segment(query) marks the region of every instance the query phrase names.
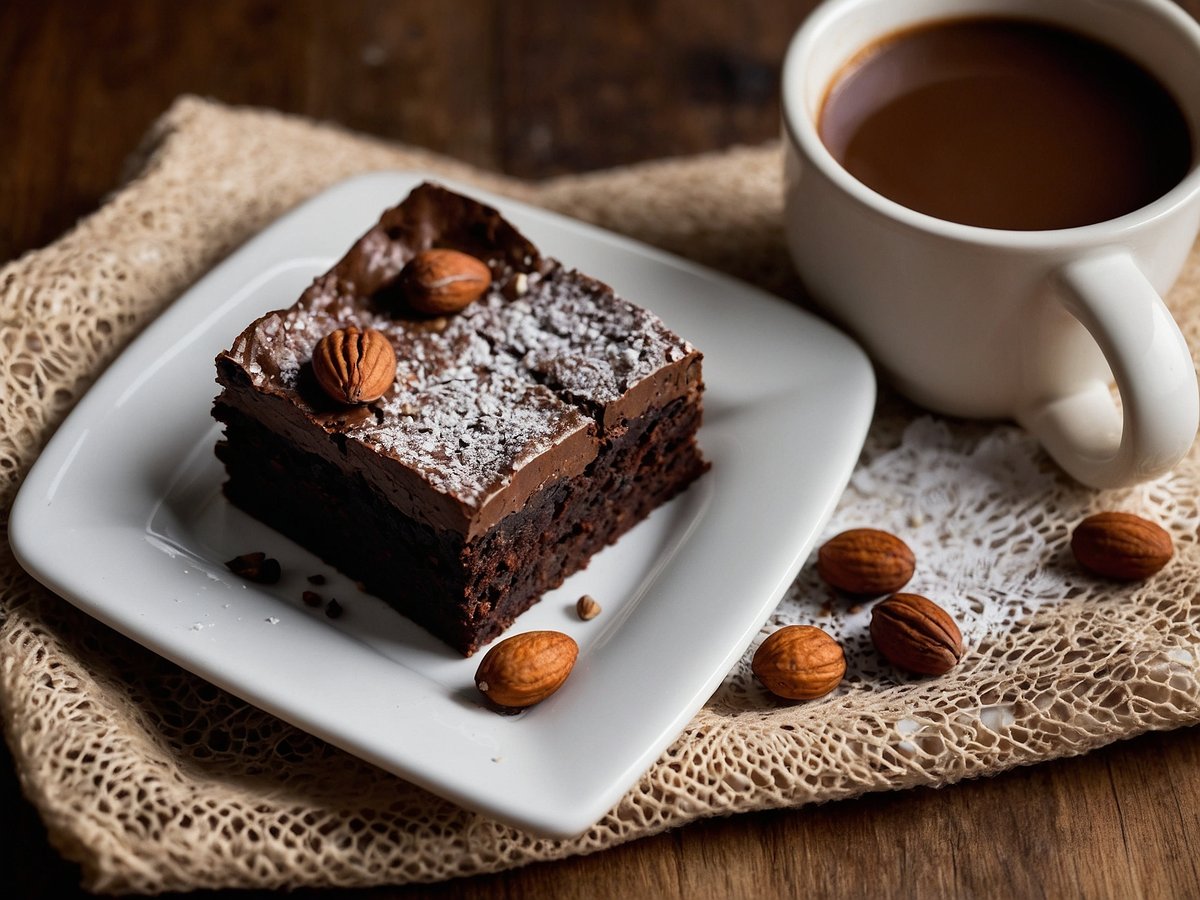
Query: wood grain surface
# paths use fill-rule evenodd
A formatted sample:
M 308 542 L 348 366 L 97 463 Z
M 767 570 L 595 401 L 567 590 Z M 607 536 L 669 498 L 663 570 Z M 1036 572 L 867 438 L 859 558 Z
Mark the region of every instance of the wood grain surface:
M 466 1 L 460 3 L 310 0 L 113 0 L 4 0 L 0 5 L 0 123 L 0 260 L 42 246 L 97 206 L 120 179 L 123 162 L 151 122 L 182 92 L 299 113 L 418 145 L 519 177 L 541 177 L 768 140 L 777 135 L 779 66 L 789 37 L 814 2 L 765 0 L 755 3 L 617 0 L 605 3 Z M 377 898 L 638 897 L 1200 897 L 1200 730 L 1144 736 L 1088 755 L 943 789 L 883 794 L 821 807 L 714 819 L 587 857 L 437 885 L 347 892 Z M 33 809 L 23 799 L 6 750 L 0 750 L 1 884 L 7 897 L 78 897 L 78 872 L 55 854 Z M 1189 13 L 1200 16 L 1200 0 L 1180 0 Z

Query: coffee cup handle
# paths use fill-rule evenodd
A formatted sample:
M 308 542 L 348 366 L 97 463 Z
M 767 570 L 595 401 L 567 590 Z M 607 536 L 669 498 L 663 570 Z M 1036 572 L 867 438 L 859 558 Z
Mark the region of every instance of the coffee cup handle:
M 1016 419 L 1039 439 L 1046 450 L 1067 473 L 1090 487 L 1114 488 L 1152 479 L 1171 469 L 1188 451 L 1196 435 L 1200 410 L 1196 372 L 1189 349 L 1178 327 L 1159 296 L 1128 253 L 1116 253 L 1069 262 L 1060 272 L 1062 304 L 1088 331 L 1099 346 L 1113 374 L 1121 400 L 1122 411 L 1114 404 L 1108 385 L 1096 379 L 1068 395 L 1039 399 L 1018 411 Z

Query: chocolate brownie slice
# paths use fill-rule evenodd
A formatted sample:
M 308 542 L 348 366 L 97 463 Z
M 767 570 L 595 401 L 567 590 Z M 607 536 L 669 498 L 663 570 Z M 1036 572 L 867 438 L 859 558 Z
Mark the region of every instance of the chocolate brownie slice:
M 707 469 L 694 439 L 701 419 L 701 354 L 648 312 L 615 295 L 608 286 L 544 257 L 491 207 L 428 183 L 391 210 L 289 309 L 267 314 L 250 325 L 216 361 L 220 392 L 212 414 L 226 426 L 216 452 L 227 468 L 226 494 L 232 502 L 309 549 L 467 656 L 508 627 L 517 615 Z M 389 391 L 372 403 L 349 407 L 330 400 L 311 372 L 314 346 L 328 332 L 349 326 L 381 331 L 397 353 L 397 377 Z M 487 262 L 493 280 L 486 294 L 457 315 L 429 319 L 412 313 L 404 301 L 400 272 L 415 253 L 435 247 L 460 250 Z

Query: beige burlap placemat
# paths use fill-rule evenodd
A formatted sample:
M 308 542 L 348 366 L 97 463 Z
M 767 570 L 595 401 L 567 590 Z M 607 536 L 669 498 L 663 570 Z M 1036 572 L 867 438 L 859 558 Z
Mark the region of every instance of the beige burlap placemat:
M 0 696 L 6 733 L 26 793 L 42 814 L 56 848 L 83 866 L 86 887 L 107 892 L 143 892 L 222 886 L 365 885 L 441 879 L 593 851 L 709 815 L 806 803 L 921 784 L 941 784 L 1086 750 L 1128 735 L 1200 720 L 1197 534 L 1200 506 L 1196 453 L 1167 478 L 1135 490 L 1097 495 L 1066 482 L 1018 429 L 941 420 L 885 397 L 853 481 L 829 529 L 872 524 L 905 534 L 921 561 L 913 588 L 941 599 L 962 622 L 970 649 L 961 666 L 942 679 L 905 679 L 879 664 L 865 639 L 864 611 L 831 600 L 807 566 L 763 633 L 783 622 L 819 621 L 845 643 L 851 663 L 846 684 L 824 700 L 794 705 L 774 701 L 753 683 L 744 660 L 676 742 L 606 818 L 575 841 L 537 840 L 453 805 L 350 757 L 191 676 L 92 621 L 27 578 L 0 540 Z M 778 149 L 748 149 L 530 185 L 488 176 L 438 158 L 277 115 L 183 98 L 157 123 L 131 179 L 96 213 L 54 244 L 8 265 L 0 273 L 0 507 L 6 515 L 22 476 L 76 399 L 136 332 L 230 250 L 299 201 L 346 176 L 369 169 L 417 167 L 486 186 L 632 235 L 787 294 L 796 292 L 780 234 Z M 1065 547 L 1070 527 L 1083 514 L 1103 507 L 1135 510 L 1165 523 L 1176 539 L 1177 559 L 1147 584 L 1120 587 L 1091 580 L 1072 569 Z M 1171 300 L 1193 347 L 1200 347 L 1200 265 L 1195 254 Z

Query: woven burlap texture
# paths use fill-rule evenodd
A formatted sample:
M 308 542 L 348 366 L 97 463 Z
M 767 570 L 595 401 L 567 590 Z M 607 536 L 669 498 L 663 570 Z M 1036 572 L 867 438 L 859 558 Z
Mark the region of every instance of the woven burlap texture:
M 1091 493 L 1063 479 L 1016 428 L 945 420 L 923 414 L 884 392 L 858 471 L 830 528 L 872 524 L 908 534 L 922 561 L 920 589 L 951 596 L 971 646 L 960 667 L 941 679 L 904 679 L 880 665 L 863 639 L 862 611 L 831 600 L 807 566 L 763 633 L 787 621 L 823 621 L 848 645 L 851 677 L 835 695 L 803 705 L 775 702 L 753 683 L 745 659 L 686 730 L 608 816 L 575 841 L 538 840 L 451 804 L 331 747 L 185 673 L 84 616 L 27 577 L 0 540 L 0 601 L 3 605 L 0 696 L 6 733 L 25 792 L 42 814 L 56 848 L 82 865 L 86 887 L 105 892 L 150 892 L 224 886 L 368 885 L 444 879 L 602 849 L 706 816 L 849 797 L 868 791 L 941 784 L 1087 750 L 1123 737 L 1200 721 L 1197 534 L 1200 506 L 1197 453 L 1157 484 L 1123 492 Z M 489 176 L 432 156 L 284 116 L 183 98 L 152 129 L 130 179 L 102 208 L 53 245 L 7 265 L 0 274 L 0 475 L 5 525 L 16 489 L 41 447 L 81 394 L 138 330 L 229 251 L 299 201 L 351 174 L 382 168 L 419 168 L 537 203 L 633 236 L 795 297 L 798 291 L 781 240 L 779 148 L 744 149 L 531 185 Z M 1173 531 L 1178 556 L 1167 570 L 1146 584 L 1120 587 L 1079 576 L 1065 551 L 1070 525 L 1101 507 L 1129 509 L 1153 517 Z M 1169 300 L 1193 347 L 1200 347 L 1200 266 L 1195 253 Z

